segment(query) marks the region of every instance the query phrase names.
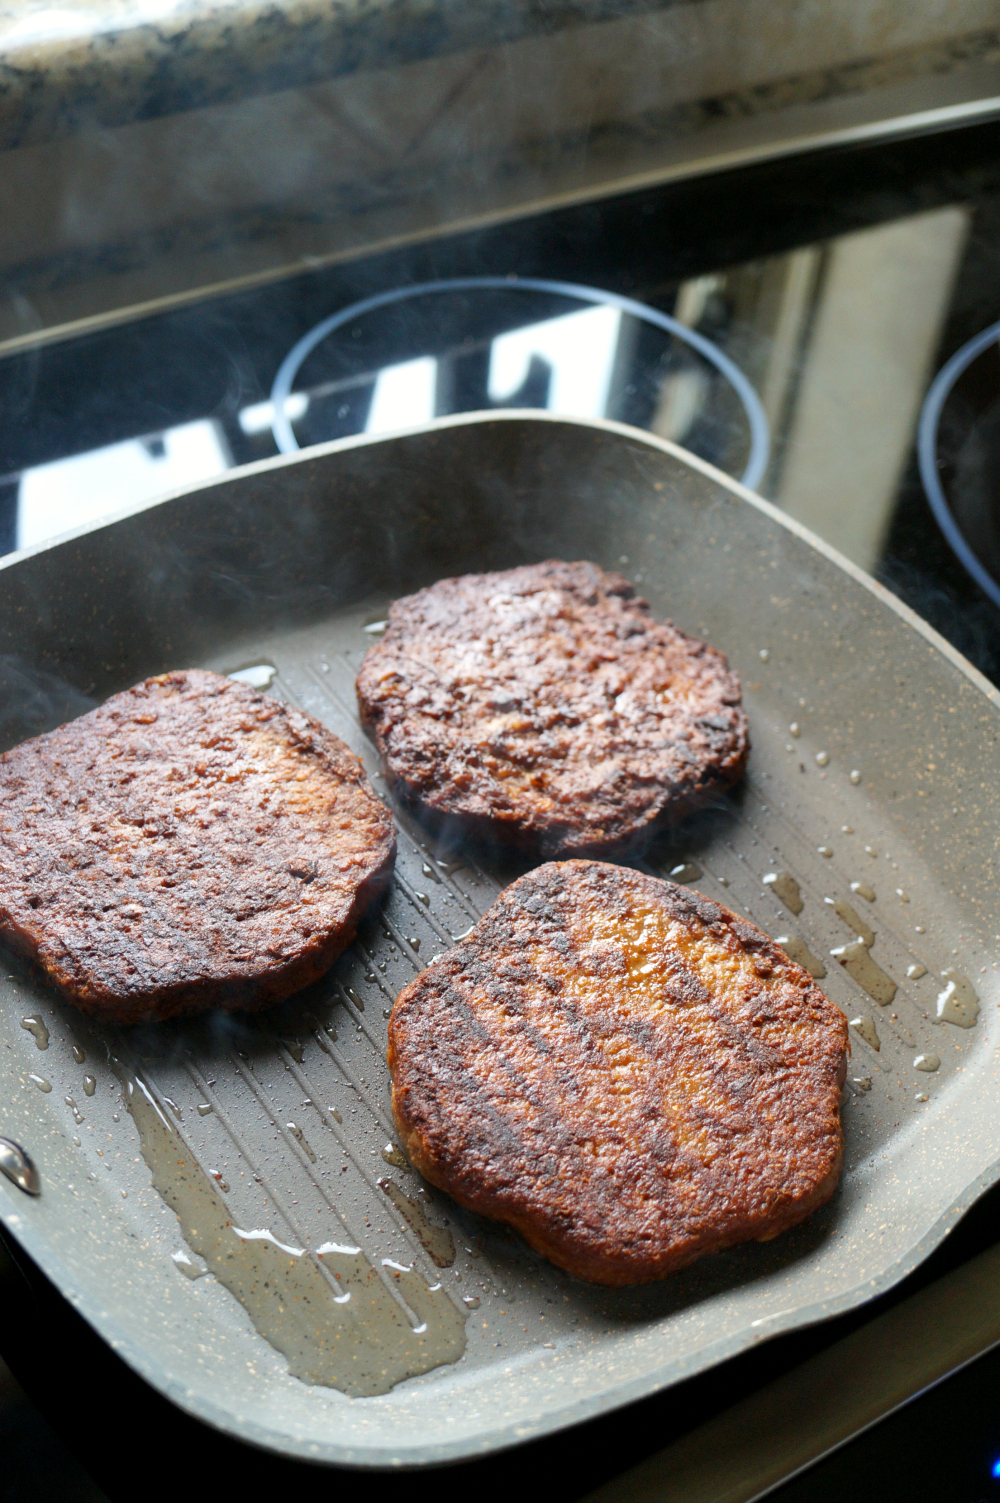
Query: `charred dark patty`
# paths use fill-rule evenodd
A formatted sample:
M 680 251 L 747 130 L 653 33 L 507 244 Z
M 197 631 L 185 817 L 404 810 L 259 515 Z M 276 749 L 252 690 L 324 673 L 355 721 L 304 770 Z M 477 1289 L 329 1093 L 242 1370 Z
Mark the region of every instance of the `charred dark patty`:
M 189 670 L 151 679 L 108 700 L 101 708 L 0 756 L 0 936 L 37 961 L 59 989 L 85 1011 L 124 1022 L 213 1008 L 261 1008 L 317 979 L 353 937 L 360 915 L 391 876 L 396 846 L 391 817 L 372 792 L 357 757 L 316 721 L 244 686 L 208 672 Z
M 627 580 L 591 564 L 551 561 L 504 572 L 448 579 L 392 605 L 385 638 L 367 651 L 356 685 L 361 712 L 398 794 L 437 821 L 457 820 L 465 829 L 543 854 L 603 855 L 626 848 L 736 781 L 744 770 L 749 744 L 738 681 L 719 652 L 668 623 L 656 623 Z
M 752 924 L 690 890 L 617 866 L 574 860 L 544 865 L 507 888 L 467 937 L 422 973 L 396 1001 L 388 1033 L 394 1116 L 407 1152 L 419 1172 L 472 1210 L 508 1222 L 551 1261 L 580 1277 L 614 1286 L 655 1280 L 709 1252 L 746 1240 L 767 1240 L 802 1220 L 832 1195 L 843 1158 L 839 1106 L 848 1048 L 846 1020 L 803 970 Z

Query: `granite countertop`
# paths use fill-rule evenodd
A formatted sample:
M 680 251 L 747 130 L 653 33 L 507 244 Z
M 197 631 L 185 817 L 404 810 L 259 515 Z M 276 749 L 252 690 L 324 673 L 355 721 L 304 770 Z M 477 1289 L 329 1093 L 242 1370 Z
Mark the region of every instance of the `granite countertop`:
M 95 127 L 115 126 L 329 79 L 339 75 L 546 34 L 572 26 L 661 10 L 693 0 L 54 0 L 0 0 L 0 150 L 33 143 Z

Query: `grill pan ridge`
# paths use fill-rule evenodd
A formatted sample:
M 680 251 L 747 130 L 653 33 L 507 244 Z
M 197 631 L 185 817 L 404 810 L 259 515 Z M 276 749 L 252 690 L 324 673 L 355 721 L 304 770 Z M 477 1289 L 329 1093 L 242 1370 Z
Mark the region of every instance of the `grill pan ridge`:
M 998 698 L 985 680 L 885 591 L 766 503 L 672 445 L 619 426 L 516 413 L 445 420 L 392 438 L 346 441 L 247 468 L 4 561 L 0 569 L 0 736 L 5 747 L 60 723 L 150 673 L 194 665 L 229 673 L 259 663 L 275 665 L 271 692 L 322 720 L 363 757 L 377 792 L 387 797 L 374 752 L 359 728 L 352 681 L 391 599 L 443 576 L 554 557 L 587 558 L 632 577 L 654 611 L 724 650 L 742 677 L 753 745 L 746 784 L 647 853 L 646 870 L 680 877 L 823 961 L 822 989 L 855 1021 L 844 1115 L 847 1149 L 842 1187 L 824 1210 L 783 1238 L 710 1257 L 654 1287 L 613 1291 L 583 1286 L 538 1259 L 512 1233 L 467 1214 L 418 1179 L 395 1146 L 384 1058 L 387 1014 L 398 991 L 469 926 L 526 863 L 492 858 L 426 833 L 406 811 L 395 807 L 400 851 L 392 889 L 325 980 L 265 1015 L 109 1031 L 87 1022 L 7 954 L 0 955 L 0 1134 L 23 1144 L 41 1170 L 43 1195 L 31 1200 L 0 1176 L 0 1218 L 59 1288 L 126 1361 L 179 1405 L 231 1435 L 286 1454 L 351 1466 L 416 1465 L 483 1454 L 603 1412 L 704 1369 L 762 1339 L 849 1309 L 881 1293 L 920 1263 L 1000 1171 L 995 954 Z M 298 1380 L 233 1297 L 184 1244 L 176 1217 L 151 1182 L 122 1079 L 141 1087 L 216 1187 L 231 1220 L 312 1252 L 329 1243 L 359 1245 L 401 1310 L 400 1268 L 449 1301 L 451 1327 L 465 1323 L 465 1354 L 368 1398 Z M 858 941 L 844 905 L 875 935 L 869 957 L 899 988 L 883 1006 L 831 952 Z M 981 1009 L 974 1028 L 934 1020 L 950 972 Z M 935 1072 L 915 1070 L 914 1059 L 935 1054 Z

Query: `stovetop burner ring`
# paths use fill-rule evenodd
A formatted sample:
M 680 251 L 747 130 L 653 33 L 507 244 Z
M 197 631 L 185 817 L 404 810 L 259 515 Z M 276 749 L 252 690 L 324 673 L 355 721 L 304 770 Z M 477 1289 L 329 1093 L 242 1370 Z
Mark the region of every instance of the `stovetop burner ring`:
M 932 382 L 924 402 L 918 427 L 917 450 L 921 480 L 935 519 L 950 546 L 963 565 L 987 596 L 1000 608 L 1000 585 L 977 557 L 961 529 L 946 498 L 938 472 L 938 432 L 944 406 L 958 380 L 978 356 L 993 344 L 1000 344 L 1000 320 L 967 341 L 945 364 Z
M 724 376 L 736 393 L 744 409 L 750 432 L 750 447 L 747 463 L 740 480 L 748 489 L 755 490 L 766 472 L 770 451 L 770 426 L 758 394 L 742 370 L 715 343 L 666 313 L 628 297 L 589 286 L 555 280 L 509 276 L 478 276 L 438 280 L 396 288 L 354 303 L 321 321 L 296 342 L 280 365 L 271 389 L 272 431 L 280 453 L 294 453 L 300 450 L 286 406 L 297 373 L 306 359 L 326 337 L 354 319 L 385 306 L 430 293 L 482 289 L 525 290 L 565 296 L 586 303 L 612 307 L 662 329 L 698 352 Z

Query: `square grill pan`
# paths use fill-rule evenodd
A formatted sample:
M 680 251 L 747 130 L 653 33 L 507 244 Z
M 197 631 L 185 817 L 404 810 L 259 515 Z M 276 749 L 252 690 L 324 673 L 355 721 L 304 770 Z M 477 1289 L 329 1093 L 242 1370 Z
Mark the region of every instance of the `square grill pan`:
M 521 868 L 484 865 L 470 850 L 438 846 L 400 810 L 397 876 L 387 898 L 325 981 L 262 1017 L 108 1031 L 87 1023 L 15 960 L 0 956 L 0 1134 L 26 1146 L 43 1176 L 38 1200 L 0 1176 L 0 1217 L 58 1287 L 128 1363 L 178 1405 L 232 1435 L 281 1453 L 350 1466 L 417 1465 L 482 1454 L 587 1418 L 674 1383 L 761 1340 L 862 1304 L 904 1277 L 998 1174 L 1000 1106 L 997 1084 L 997 691 L 882 588 L 773 509 L 673 446 L 614 425 L 506 414 L 449 420 L 393 438 L 348 441 L 245 469 L 6 561 L 0 567 L 0 734 L 4 747 L 56 725 L 149 674 L 197 664 L 228 672 L 269 664 L 277 671 L 270 691 L 323 720 L 363 756 L 378 791 L 385 787 L 356 718 L 353 675 L 391 599 L 447 575 L 554 557 L 588 558 L 631 575 L 655 611 L 725 650 L 743 679 L 754 744 L 745 785 L 648 856 L 649 870 L 673 872 L 823 965 L 822 986 L 853 1022 L 843 1183 L 834 1200 L 803 1226 L 775 1241 L 710 1257 L 656 1286 L 612 1292 L 583 1285 L 550 1268 L 511 1233 L 465 1213 L 418 1179 L 394 1144 L 384 1058 L 387 1013 L 399 989 L 465 930 Z

